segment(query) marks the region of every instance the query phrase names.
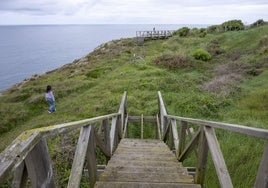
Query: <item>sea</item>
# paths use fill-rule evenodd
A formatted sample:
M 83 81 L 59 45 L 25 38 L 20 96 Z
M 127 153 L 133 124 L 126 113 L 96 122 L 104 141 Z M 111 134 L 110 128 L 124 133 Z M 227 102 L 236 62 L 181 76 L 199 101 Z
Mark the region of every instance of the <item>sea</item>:
M 121 24 L 106 24 L 102 25 L 21 25 L 0 26 L 0 91 L 6 90 L 15 84 L 29 78 L 34 75 L 44 73 L 60 67 L 84 56 L 91 52 L 100 45 L 109 41 L 124 38 L 136 37 L 136 31 L 141 31 L 154 30 L 176 30 L 182 27 L 186 26 L 191 28 L 196 27 L 207 27 L 203 25 L 159 24 Z

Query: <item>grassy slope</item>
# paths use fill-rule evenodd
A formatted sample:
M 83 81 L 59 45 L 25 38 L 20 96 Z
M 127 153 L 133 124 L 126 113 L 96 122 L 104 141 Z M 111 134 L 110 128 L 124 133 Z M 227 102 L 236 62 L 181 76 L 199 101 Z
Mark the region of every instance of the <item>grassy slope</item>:
M 197 38 L 193 37 L 181 38 L 177 36 L 164 40 L 147 41 L 143 47 L 136 47 L 132 39 L 114 41 L 104 45 L 84 58 L 85 63 L 75 63 L 66 65 L 62 68 L 41 76 L 32 78 L 27 82 L 4 93 L 0 98 L 0 126 L 1 136 L 0 151 L 24 130 L 32 128 L 67 122 L 109 113 L 116 112 L 123 91 L 128 91 L 128 112 L 133 115 L 153 115 L 157 113 L 157 90 L 161 91 L 169 113 L 176 115 L 228 122 L 264 128 L 268 128 L 268 116 L 267 111 L 268 98 L 267 94 L 268 78 L 267 64 L 268 56 L 264 49 L 268 44 L 259 44 L 268 32 L 268 26 L 239 32 L 230 32 L 222 34 L 208 35 L 204 38 Z M 257 168 L 263 147 L 263 141 L 221 131 L 217 131 L 223 152 L 234 183 L 235 187 L 252 187 Z M 221 74 L 218 67 L 225 67 L 226 71 L 238 74 L 241 79 L 234 84 L 229 84 L 227 95 L 220 92 L 210 92 L 203 90 L 201 86 L 216 78 Z M 212 57 L 212 61 L 204 62 L 192 59 L 191 55 L 197 48 L 207 48 L 212 39 L 217 39 L 223 53 Z M 153 63 L 156 58 L 163 56 L 187 56 L 187 65 L 180 66 L 175 70 L 171 70 L 157 66 Z M 57 102 L 57 113 L 49 115 L 46 111 L 47 105 L 44 99 L 44 91 L 48 83 L 53 86 Z M 206 182 L 206 187 L 215 187 L 217 182 L 211 160 L 209 160 Z M 133 54 L 140 55 L 145 55 L 145 61 L 139 60 L 133 62 Z M 266 70 L 259 75 L 260 70 Z M 193 165 L 190 159 L 188 164 Z M 255 73 L 259 76 L 252 77 Z

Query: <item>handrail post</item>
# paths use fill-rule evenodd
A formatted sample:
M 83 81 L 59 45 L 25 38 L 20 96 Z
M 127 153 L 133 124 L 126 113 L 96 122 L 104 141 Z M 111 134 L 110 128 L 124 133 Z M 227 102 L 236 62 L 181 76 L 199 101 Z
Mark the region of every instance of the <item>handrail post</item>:
M 178 150 L 179 156 L 181 155 L 185 147 L 186 138 L 186 134 L 187 122 L 183 121 L 181 121 L 181 126 L 179 136 L 179 140 L 180 138 L 179 142 L 179 146 Z
M 254 187 L 259 188 L 260 186 L 260 188 L 264 187 L 262 188 L 267 188 L 268 186 L 268 159 L 267 161 L 268 155 L 268 141 L 266 141 L 263 154 L 259 167 L 257 175 L 255 182 Z
M 166 128 L 166 123 L 167 121 L 165 116 L 167 115 L 167 112 L 162 98 L 161 93 L 162 92 L 158 91 L 158 99 L 159 111 L 160 121 L 162 136 L 163 139 L 164 137 L 165 130 Z
M 122 137 L 124 130 L 125 126 L 124 128 L 125 122 L 125 116 L 127 113 L 126 108 L 127 110 L 127 92 L 125 91 L 122 97 L 118 112 L 119 113 L 121 114 L 121 120 L 120 133 L 120 137 Z
M 197 165 L 196 170 L 195 183 L 203 185 L 205 177 L 205 173 L 207 160 L 208 152 L 208 146 L 204 130 L 204 126 L 202 126 L 199 138 L 199 145 L 198 152 Z

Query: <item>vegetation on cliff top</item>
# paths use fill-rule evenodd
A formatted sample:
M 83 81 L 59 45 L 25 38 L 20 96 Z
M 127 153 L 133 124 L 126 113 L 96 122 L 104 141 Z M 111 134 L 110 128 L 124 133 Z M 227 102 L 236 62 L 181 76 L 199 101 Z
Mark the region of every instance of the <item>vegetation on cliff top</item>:
M 17 85 L 2 93 L 0 100 L 0 134 L 1 138 L 0 149 L 1 151 L 24 130 L 34 128 L 52 125 L 116 112 L 122 95 L 124 91 L 128 91 L 128 113 L 132 115 L 157 115 L 157 91 L 161 91 L 169 114 L 181 116 L 240 124 L 268 129 L 268 72 L 267 68 L 268 58 L 268 25 L 244 30 L 219 33 L 210 33 L 203 35 L 204 31 L 188 30 L 186 36 L 179 34 L 165 40 L 146 40 L 143 46 L 137 46 L 134 39 L 127 39 L 115 40 L 102 45 L 86 56 L 62 67 L 42 75 L 36 75 L 24 82 Z M 219 140 L 235 187 L 252 187 L 263 148 L 263 141 L 222 131 L 218 131 Z M 45 89 L 48 84 L 52 85 L 56 99 L 57 113 L 47 114 L 47 104 L 44 97 Z M 211 160 L 209 160 L 205 187 L 215 187 L 217 181 Z M 132 135 L 138 138 L 139 130 Z M 198 56 L 206 58 L 195 58 L 198 51 Z M 189 166 L 193 162 L 189 161 Z

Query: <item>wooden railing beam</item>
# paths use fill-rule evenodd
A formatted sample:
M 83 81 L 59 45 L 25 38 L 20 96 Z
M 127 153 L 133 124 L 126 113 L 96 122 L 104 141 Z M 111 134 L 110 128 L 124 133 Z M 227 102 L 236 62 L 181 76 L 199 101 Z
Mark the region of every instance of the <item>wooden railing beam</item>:
M 92 128 L 91 124 L 90 126 L 86 126 L 81 128 L 76 150 L 72 166 L 70 177 L 69 176 L 68 188 L 78 188 L 80 187 L 80 183 L 86 156 L 87 150 L 89 143 Z
M 186 122 L 195 124 L 201 126 L 207 126 L 211 127 L 216 128 L 227 130 L 233 132 L 239 133 L 245 135 L 261 138 L 268 140 L 268 130 L 264 129 L 257 128 L 246 126 L 239 125 L 233 124 L 216 122 L 212 121 L 208 121 L 197 119 L 180 117 L 171 115 L 167 115 L 164 117 L 167 117 L 169 119 L 174 119 L 182 121 L 186 121 Z
M 181 162 L 183 162 L 192 151 L 194 150 L 198 143 L 200 134 L 200 129 L 199 129 L 190 141 L 189 143 L 182 152 L 179 156 L 178 160 Z
M 204 127 L 206 137 L 207 141 L 214 164 L 219 181 L 222 188 L 231 188 L 233 187 L 231 179 L 225 163 L 224 158 L 222 153 L 215 133 L 214 128 L 208 127 Z

